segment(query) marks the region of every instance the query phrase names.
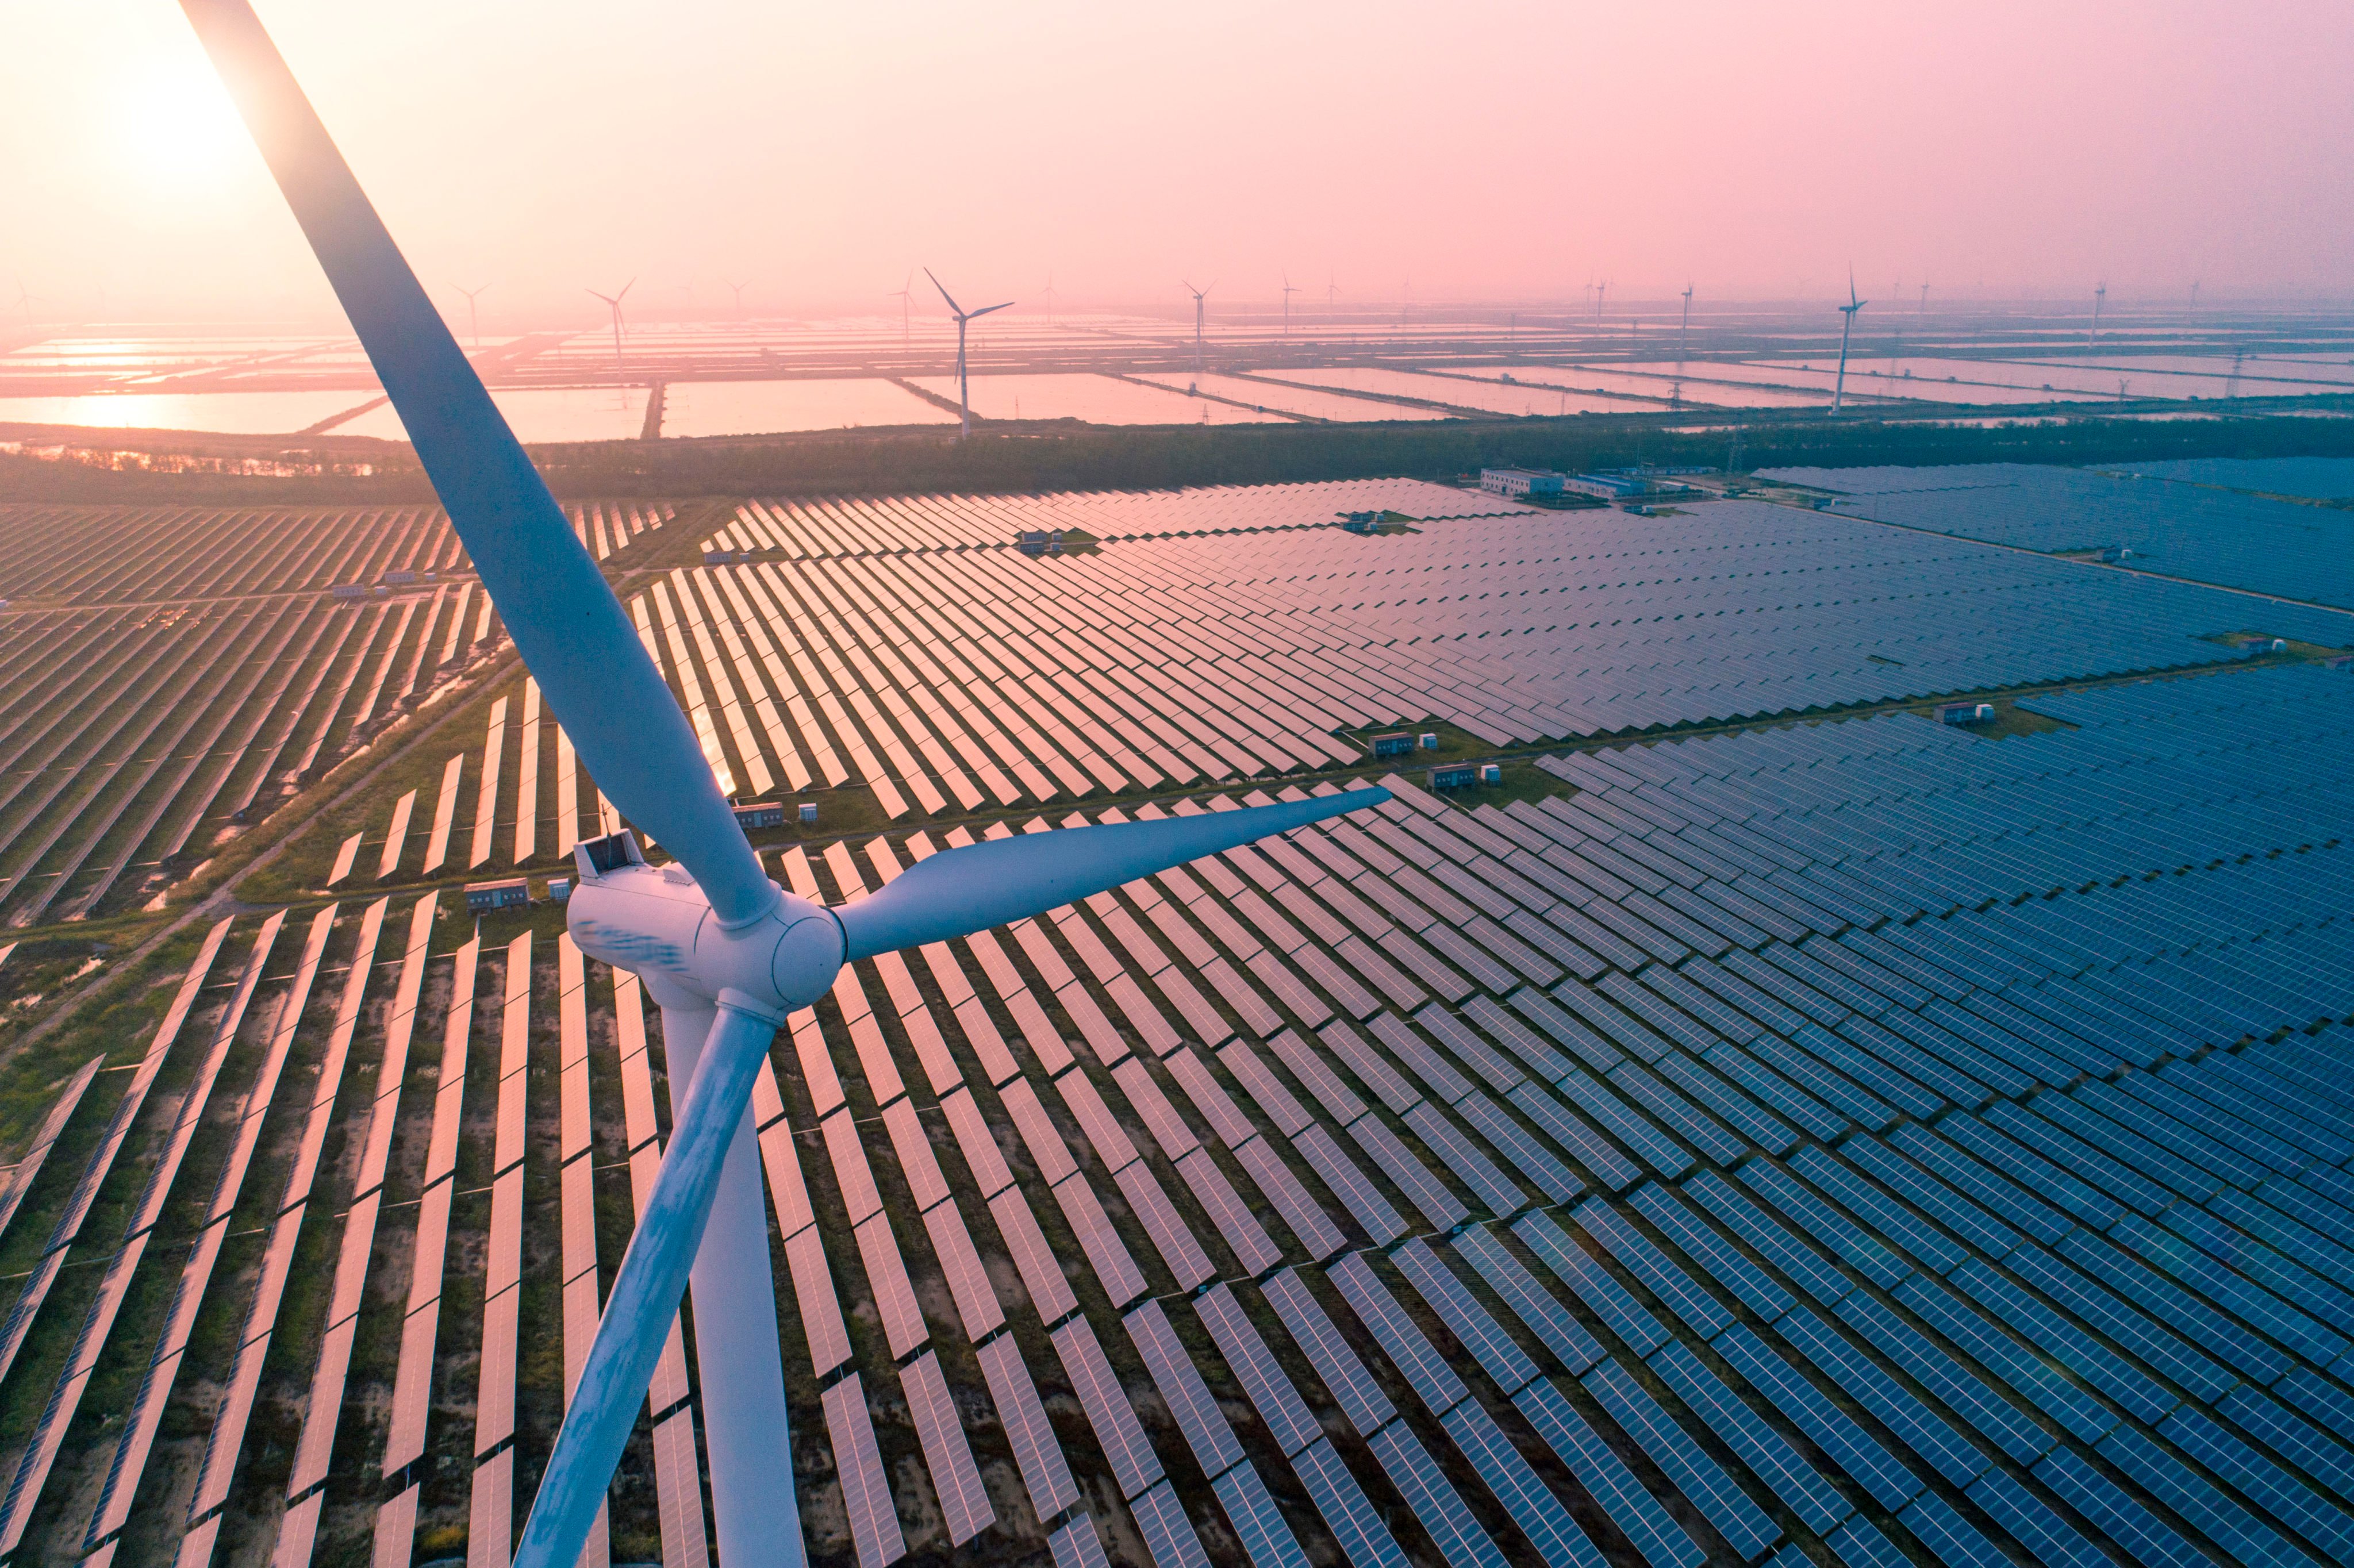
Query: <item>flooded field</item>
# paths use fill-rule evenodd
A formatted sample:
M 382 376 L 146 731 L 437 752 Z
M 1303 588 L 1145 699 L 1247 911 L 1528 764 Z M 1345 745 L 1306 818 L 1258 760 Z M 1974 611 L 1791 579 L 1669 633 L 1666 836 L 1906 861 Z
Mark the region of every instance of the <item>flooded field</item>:
M 525 442 L 561 442 L 635 440 L 642 436 L 649 392 L 644 387 L 492 389 L 492 396 L 518 439 Z M 396 412 L 386 403 L 334 428 L 334 434 L 404 440 L 408 435 Z
M 66 425 L 97 429 L 175 430 L 238 435 L 294 434 L 357 407 L 374 395 L 364 390 L 165 393 L 125 393 L 53 397 L 0 397 L 0 424 Z
M 951 423 L 954 417 L 882 377 L 759 381 L 675 382 L 667 385 L 661 432 L 665 437 L 709 437 L 779 433 L 857 427 Z
M 1199 375 L 1162 374 L 1141 377 L 1182 394 L 1190 387 L 1198 386 L 1203 393 L 1318 419 L 1343 422 L 1443 419 L 1454 417 L 1437 409 L 1415 408 L 1267 382 L 1245 376 L 1214 374 Z

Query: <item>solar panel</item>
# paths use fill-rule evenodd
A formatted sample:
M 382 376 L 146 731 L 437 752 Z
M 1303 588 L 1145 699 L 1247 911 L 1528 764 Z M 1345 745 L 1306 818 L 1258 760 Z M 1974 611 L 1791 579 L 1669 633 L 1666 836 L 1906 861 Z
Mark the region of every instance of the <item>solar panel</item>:
M 2037 1463 L 2032 1473 L 2067 1503 L 2141 1563 L 2154 1568 L 2199 1568 L 2211 1561 L 2083 1458 L 2062 1447 Z
M 1706 1555 L 1553 1383 L 1541 1380 L 1527 1386 L 1514 1398 L 1517 1407 L 1574 1473 L 1588 1492 L 1650 1563 L 1675 1563 L 1689 1568 L 1705 1560 Z
M 1505 1561 L 1496 1543 L 1408 1426 L 1395 1421 L 1368 1438 L 1366 1445 L 1440 1550 L 1449 1568 L 1503 1568 Z
M 928 1350 L 901 1368 L 902 1385 L 940 1505 L 951 1545 L 962 1545 L 996 1519 L 964 1436 L 964 1425 L 938 1366 L 937 1355 Z
M 2000 1550 L 1934 1492 L 1923 1494 L 1896 1517 L 1943 1562 L 1956 1568 L 2001 1568 L 2009 1560 Z
M 822 1391 L 822 1400 L 859 1568 L 881 1568 L 903 1555 L 906 1547 L 879 1456 L 858 1372 L 854 1372 Z
M 1745 1326 L 1735 1325 L 1713 1341 L 1722 1353 L 1787 1416 L 1884 1506 L 1893 1509 L 1921 1490 L 1921 1480 Z
M 1050 1533 L 1047 1541 L 1054 1568 L 1108 1568 L 1108 1560 L 1091 1516 L 1081 1514 Z
M 1352 1568 L 1405 1568 L 1405 1558 L 1381 1516 L 1329 1442 L 1320 1436 L 1312 1444 L 1289 1456 L 1293 1468 Z
M 1434 1414 L 1445 1413 L 1468 1397 L 1465 1386 L 1358 1255 L 1351 1254 L 1337 1261 L 1328 1270 L 1328 1277 L 1394 1365 Z
M 1127 1499 L 1139 1531 L 1156 1568 L 1209 1568 L 1209 1560 L 1192 1524 L 1168 1482 L 1162 1480 L 1141 1494 Z
M 1494 1496 L 1552 1568 L 1605 1568 L 1606 1560 L 1559 1500 L 1544 1485 L 1479 1404 L 1466 1402 L 1444 1414 L 1440 1423 Z
M 1041 1518 L 1051 1518 L 1079 1500 L 1060 1446 L 1012 1335 L 1001 1335 L 978 1344 L 975 1353 L 1034 1510 Z
M 1712 1277 L 1755 1311 L 1770 1320 L 1791 1308 L 1793 1298 L 1707 1223 L 1675 1190 L 1659 1183 L 1649 1183 L 1629 1193 L 1628 1202 Z
M 1600 1264 L 1547 1214 L 1531 1213 L 1514 1226 L 1514 1234 L 1638 1355 L 1645 1355 L 1669 1337 L 1656 1319 Z
M 1786 1440 L 1744 1404 L 1690 1349 L 1680 1343 L 1670 1343 L 1648 1359 L 1648 1363 L 1680 1398 L 1802 1522 L 1819 1532 L 1826 1531 L 1854 1510 L 1844 1496 Z

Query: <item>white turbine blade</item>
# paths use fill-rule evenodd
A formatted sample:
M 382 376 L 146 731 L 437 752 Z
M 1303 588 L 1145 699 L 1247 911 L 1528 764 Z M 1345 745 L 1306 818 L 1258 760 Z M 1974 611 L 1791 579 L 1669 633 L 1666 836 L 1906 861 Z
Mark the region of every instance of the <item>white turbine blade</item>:
M 399 251 L 247 0 L 183 0 L 183 8 L 229 91 L 336 293 L 483 584 L 544 695 L 606 795 L 677 855 L 724 922 L 743 923 L 769 912 L 779 898 L 720 793 L 694 732 L 620 606 Z
M 952 313 L 961 319 L 964 313 L 952 297 L 927 266 L 923 269 L 949 306 Z

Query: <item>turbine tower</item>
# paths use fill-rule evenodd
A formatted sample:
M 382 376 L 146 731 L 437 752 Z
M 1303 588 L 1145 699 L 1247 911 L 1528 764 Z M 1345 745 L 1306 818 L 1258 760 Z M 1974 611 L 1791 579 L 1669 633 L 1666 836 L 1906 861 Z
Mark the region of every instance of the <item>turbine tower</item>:
M 901 299 L 903 309 L 903 350 L 911 344 L 911 331 L 909 320 L 913 268 L 910 270 L 900 291 L 892 291 L 885 296 Z
M 742 291 L 749 283 L 722 280 L 734 294 L 736 315 L 740 321 L 744 315 L 742 297 Z
M 1920 301 L 1918 314 L 1925 318 L 1925 305 L 1930 288 L 1929 283 L 1924 282 L 1920 287 Z
M 1856 315 L 1867 302 L 1856 296 L 1853 279 L 1850 270 L 1850 303 L 1838 308 L 1843 315 L 1842 334 L 1832 414 L 1836 415 L 1842 409 L 1844 376 L 1849 352 L 1850 338 Z
M 636 281 L 633 277 L 617 294 L 609 296 L 592 289 L 586 291 L 609 305 L 616 359 L 617 372 L 622 368 L 622 344 L 623 323 L 621 302 Z
M 969 322 L 979 317 L 1008 307 L 1013 302 L 1007 302 L 970 312 L 963 311 L 927 267 L 925 270 L 949 305 L 958 325 L 958 342 L 956 374 L 960 395 L 960 440 L 970 436 L 970 421 L 967 347 L 967 328 Z
M 690 726 L 626 613 L 427 296 L 246 0 L 181 0 L 348 316 L 544 702 L 609 800 L 675 857 L 672 866 L 650 867 L 629 830 L 580 843 L 567 922 L 583 952 L 639 976 L 661 1010 L 675 1100 L 671 1137 L 582 1364 L 513 1561 L 514 1568 L 574 1568 L 586 1546 L 690 1282 L 719 1559 L 730 1568 L 801 1568 L 804 1562 L 759 1159 L 748 1108 L 777 1030 L 827 993 L 845 964 L 1026 918 L 1197 858 L 1390 799 L 1380 788 L 1190 817 L 1024 834 L 949 849 L 924 858 L 877 893 L 830 908 L 778 888 L 742 834 Z
M 1205 302 L 1207 293 L 1215 287 L 1214 279 L 1213 284 L 1204 289 L 1196 289 L 1188 281 L 1183 281 L 1183 286 L 1193 294 L 1196 307 L 1194 371 L 1197 376 L 1204 372 Z
M 2189 305 L 2190 313 L 2195 314 L 2200 285 L 2200 281 L 2194 280 L 2190 287 Z
M 470 318 L 470 335 L 475 353 L 480 351 L 478 310 L 476 302 L 480 293 L 487 290 L 487 284 L 470 290 L 461 287 L 456 291 L 468 299 Z
M 1294 286 L 1289 284 L 1287 270 L 1283 275 L 1282 295 L 1283 304 L 1283 314 L 1282 330 L 1283 335 L 1288 336 L 1288 313 L 1289 299 L 1294 292 L 1300 291 Z
M 1334 312 L 1337 294 L 1337 283 L 1332 274 L 1328 273 L 1327 297 L 1328 301 L 1328 315 Z
M 2101 314 L 2106 291 L 2105 279 L 2096 285 L 2094 294 L 2094 307 L 2088 343 L 2096 343 Z
M 1051 270 L 1042 293 L 1047 303 L 1050 328 L 1055 324 L 1055 306 L 1058 297 L 1058 292 L 1054 282 L 1054 276 Z
M 1688 339 L 1689 316 L 1691 302 L 1694 290 L 1690 281 L 1681 294 L 1682 304 L 1678 353 L 1679 362 L 1683 358 Z

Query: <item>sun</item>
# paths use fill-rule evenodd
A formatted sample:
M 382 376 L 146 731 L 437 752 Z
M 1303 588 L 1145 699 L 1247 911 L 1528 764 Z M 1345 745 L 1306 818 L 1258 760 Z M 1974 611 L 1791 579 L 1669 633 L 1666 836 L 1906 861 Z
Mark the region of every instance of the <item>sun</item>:
M 158 68 L 131 73 L 122 82 L 107 110 L 116 159 L 124 175 L 154 194 L 205 194 L 220 187 L 250 153 L 249 140 L 225 90 L 211 70 Z

